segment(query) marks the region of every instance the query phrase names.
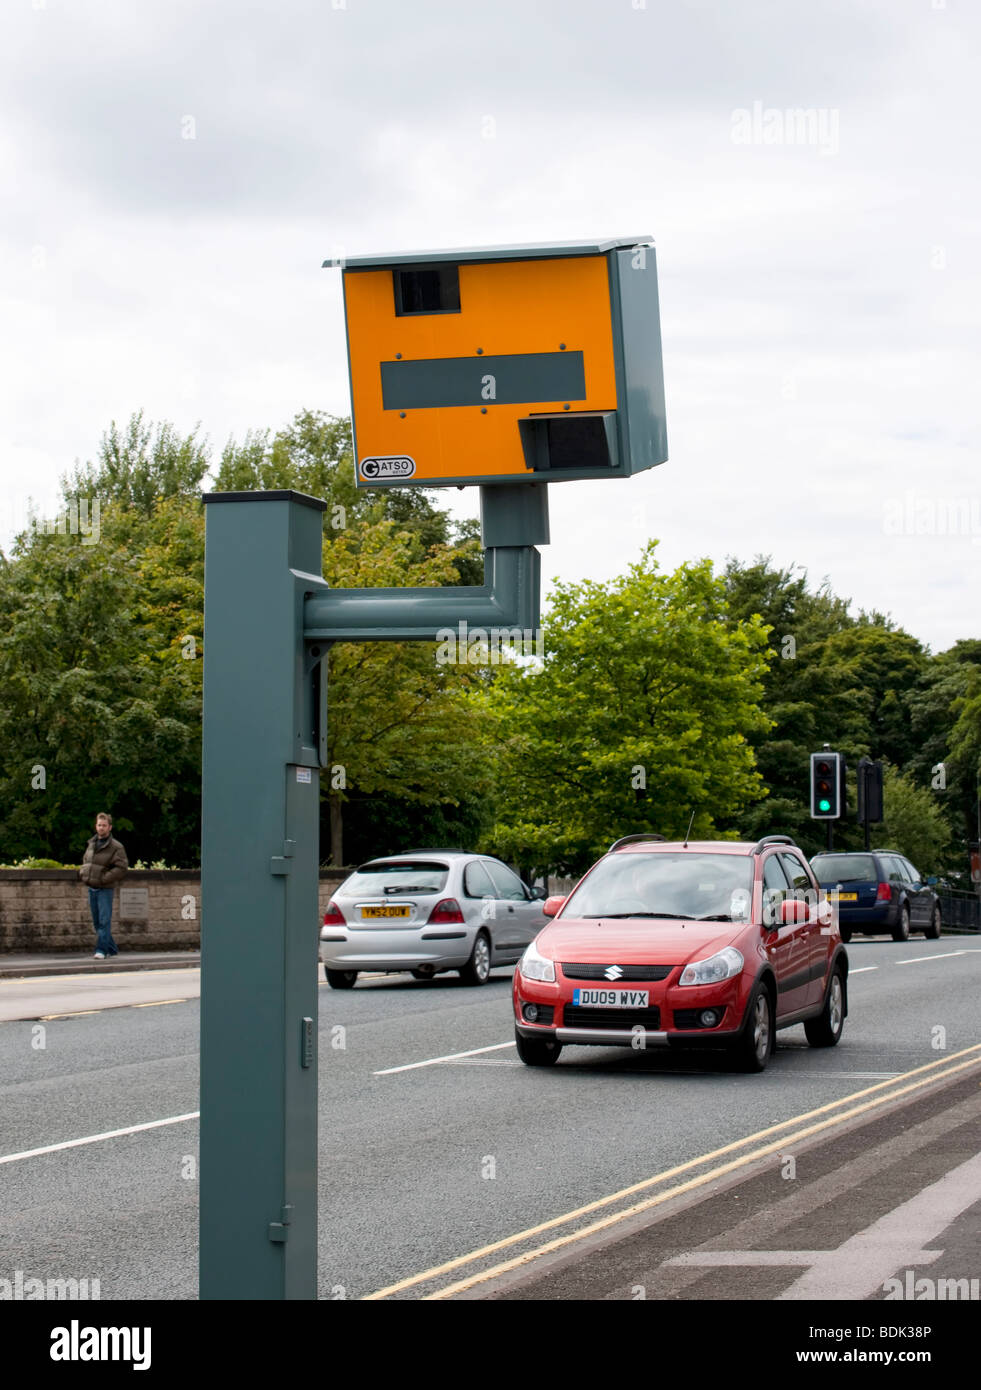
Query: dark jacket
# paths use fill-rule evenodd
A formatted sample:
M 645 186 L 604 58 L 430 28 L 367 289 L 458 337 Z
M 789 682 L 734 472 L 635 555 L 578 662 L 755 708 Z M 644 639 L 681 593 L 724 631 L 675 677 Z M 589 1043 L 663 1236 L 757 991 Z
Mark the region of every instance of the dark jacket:
M 83 859 L 82 867 L 78 870 L 79 878 L 91 888 L 107 888 L 112 886 L 123 878 L 129 867 L 125 851 L 121 843 L 110 836 L 108 843 L 100 850 L 96 850 L 98 836 L 93 836 L 88 843 Z

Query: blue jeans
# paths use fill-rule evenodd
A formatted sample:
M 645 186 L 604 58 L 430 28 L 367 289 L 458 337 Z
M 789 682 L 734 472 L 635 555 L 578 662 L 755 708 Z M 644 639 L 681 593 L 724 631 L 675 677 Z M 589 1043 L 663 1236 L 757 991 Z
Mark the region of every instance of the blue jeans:
M 111 920 L 114 890 L 111 886 L 106 888 L 89 888 L 89 903 L 97 938 L 96 950 L 102 952 L 108 957 L 118 954 L 118 949 L 111 935 Z

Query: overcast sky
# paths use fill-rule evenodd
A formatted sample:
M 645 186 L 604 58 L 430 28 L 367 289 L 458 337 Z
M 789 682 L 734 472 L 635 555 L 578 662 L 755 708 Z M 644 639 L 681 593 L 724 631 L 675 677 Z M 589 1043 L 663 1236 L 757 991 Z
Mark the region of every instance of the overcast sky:
M 978 82 L 981 69 L 981 6 L 967 0 L 340 0 L 9 0 L 0 31 L 2 238 L 0 546 L 25 524 L 29 496 L 51 511 L 62 471 L 94 453 L 104 429 L 140 408 L 187 431 L 199 422 L 218 452 L 228 436 L 286 424 L 300 408 L 350 412 L 339 273 L 319 268 L 327 255 L 651 234 L 658 249 L 670 462 L 634 479 L 551 487 L 552 543 L 543 553 L 545 579 L 612 578 L 656 535 L 665 567 L 702 556 L 798 562 L 860 608 L 883 610 L 936 651 L 977 632 L 981 545 Z M 445 493 L 456 513 L 477 515 L 477 491 Z

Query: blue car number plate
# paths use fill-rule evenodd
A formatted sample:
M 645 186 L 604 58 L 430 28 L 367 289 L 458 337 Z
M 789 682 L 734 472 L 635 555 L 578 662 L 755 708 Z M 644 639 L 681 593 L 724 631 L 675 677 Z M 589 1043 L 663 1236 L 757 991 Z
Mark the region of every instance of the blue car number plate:
M 578 1006 L 588 1006 L 617 1009 L 646 1008 L 649 1004 L 649 992 L 645 990 L 611 989 L 597 989 L 575 988 L 573 992 L 573 1005 Z

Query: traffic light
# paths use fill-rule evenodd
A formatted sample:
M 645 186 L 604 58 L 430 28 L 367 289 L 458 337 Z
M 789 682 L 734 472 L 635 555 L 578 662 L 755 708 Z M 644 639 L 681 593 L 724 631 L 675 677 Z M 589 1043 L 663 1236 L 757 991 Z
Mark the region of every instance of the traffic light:
M 828 820 L 840 818 L 842 814 L 843 790 L 843 759 L 840 753 L 826 751 L 819 753 L 813 753 L 810 758 L 810 818 Z
M 857 775 L 857 785 L 858 801 L 857 818 L 860 823 L 880 823 L 883 818 L 883 763 L 864 758 L 858 764 Z

